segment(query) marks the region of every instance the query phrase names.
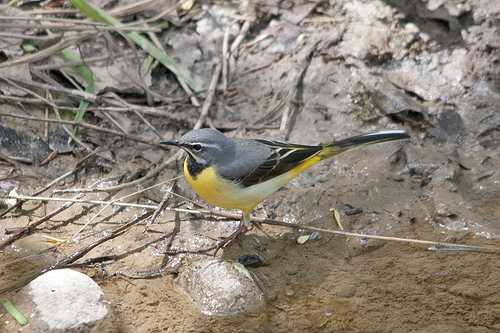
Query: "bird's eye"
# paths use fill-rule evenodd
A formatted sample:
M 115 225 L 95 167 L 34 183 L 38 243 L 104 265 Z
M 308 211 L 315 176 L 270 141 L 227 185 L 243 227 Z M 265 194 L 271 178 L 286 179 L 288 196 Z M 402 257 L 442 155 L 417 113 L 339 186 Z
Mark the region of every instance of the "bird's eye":
M 202 150 L 202 148 L 201 144 L 194 144 L 192 147 L 193 150 L 198 152 Z

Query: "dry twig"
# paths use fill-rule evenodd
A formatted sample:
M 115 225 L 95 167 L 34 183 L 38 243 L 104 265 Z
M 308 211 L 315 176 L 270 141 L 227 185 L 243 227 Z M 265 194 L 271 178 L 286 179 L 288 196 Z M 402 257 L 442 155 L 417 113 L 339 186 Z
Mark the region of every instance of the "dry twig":
M 53 119 L 46 119 L 29 116 L 16 115 L 8 113 L 0 112 L 0 116 L 5 116 L 33 121 L 49 122 L 54 123 L 65 124 L 87 128 L 100 132 L 116 135 L 117 136 L 126 138 L 131 140 L 149 144 L 154 145 L 152 146 L 163 147 L 155 142 L 151 142 L 143 138 L 132 135 L 125 134 L 114 130 L 103 128 L 99 126 L 87 124 L 82 122 L 78 122 L 65 120 Z
M 58 43 L 38 52 L 31 54 L 26 55 L 13 60 L 0 63 L 0 68 L 10 67 L 16 65 L 27 63 L 31 63 L 35 62 L 40 61 L 49 57 L 72 45 L 84 40 L 89 39 L 94 39 L 102 33 L 99 32 L 97 33 L 94 32 L 90 33 L 80 33 L 62 40 Z
M 207 91 L 207 95 L 199 118 L 193 129 L 199 129 L 204 124 L 209 111 L 212 104 L 216 89 L 219 79 L 221 72 L 222 66 L 219 62 L 215 67 L 214 73 L 209 87 Z
M 50 270 L 62 268 L 74 262 L 84 256 L 93 249 L 98 246 L 125 233 L 129 230 L 135 225 L 141 222 L 153 213 L 152 210 L 145 213 L 131 221 L 113 231 L 108 235 L 77 251 L 59 261 L 45 269 L 39 274 L 42 274 Z
M 266 224 L 286 227 L 291 228 L 323 233 L 339 235 L 347 237 L 352 237 L 383 240 L 435 246 L 437 249 L 444 248 L 448 250 L 464 250 L 493 253 L 500 253 L 500 248 L 494 246 L 474 245 L 430 241 L 424 240 L 383 236 L 375 235 L 371 235 L 334 230 L 319 228 L 301 224 L 295 224 L 262 218 L 251 217 L 251 221 L 261 224 Z M 5 199 L 39 200 L 50 201 L 63 201 L 96 204 L 108 204 L 120 206 L 135 207 L 154 210 L 158 206 L 148 205 L 129 204 L 121 202 L 111 202 L 95 200 L 68 199 L 62 198 L 38 197 L 20 196 L 15 197 L 9 196 L 0 196 L 0 198 Z M 242 217 L 240 214 L 231 213 L 220 211 L 216 211 L 205 209 L 199 210 L 172 208 L 174 207 L 166 207 L 164 210 L 182 213 L 198 214 L 213 217 L 213 216 L 224 217 L 231 219 L 238 220 Z
M 7 246 L 11 244 L 24 235 L 31 233 L 36 227 L 60 213 L 70 207 L 74 204 L 74 202 L 68 201 L 59 208 L 51 213 L 21 229 L 13 234 L 4 241 L 0 243 L 0 250 L 4 249 Z M 73 199 L 80 199 L 84 194 L 79 194 Z

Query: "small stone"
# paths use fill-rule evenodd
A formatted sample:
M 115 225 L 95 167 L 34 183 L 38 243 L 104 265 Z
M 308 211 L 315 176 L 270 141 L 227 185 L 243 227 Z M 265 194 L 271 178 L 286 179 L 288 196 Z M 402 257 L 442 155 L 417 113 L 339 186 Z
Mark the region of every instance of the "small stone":
M 267 261 L 264 257 L 257 254 L 246 254 L 239 256 L 237 259 L 238 262 L 247 267 L 251 267 L 256 268 L 266 266 L 268 265 Z
M 181 274 L 178 281 L 180 285 L 198 307 L 203 314 L 222 316 L 246 312 L 257 313 L 263 310 L 264 301 L 262 292 L 255 283 L 239 272 L 233 267 L 232 263 L 220 260 L 215 259 L 198 262 L 190 265 Z
M 295 265 L 292 264 L 285 268 L 284 272 L 288 275 L 296 275 L 298 273 L 299 269 L 300 268 L 296 265 Z
M 299 237 L 298 238 L 297 240 L 298 244 L 303 244 L 308 240 L 309 240 L 310 235 L 304 235 Z
M 34 280 L 18 293 L 15 302 L 16 308 L 23 313 L 29 322 L 22 328 L 23 332 L 119 332 L 119 327 L 117 317 L 113 308 L 100 288 L 90 277 L 70 269 L 62 269 L 47 272 Z

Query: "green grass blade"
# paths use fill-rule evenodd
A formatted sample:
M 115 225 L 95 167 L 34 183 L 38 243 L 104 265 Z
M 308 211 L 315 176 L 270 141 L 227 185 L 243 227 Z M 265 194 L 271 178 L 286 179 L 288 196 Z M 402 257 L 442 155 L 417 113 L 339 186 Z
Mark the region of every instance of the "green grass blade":
M 9 300 L 5 298 L 1 298 L 1 302 L 4 307 L 14 318 L 20 325 L 24 325 L 28 322 L 26 318 L 23 315 L 23 314 L 16 309 Z
M 75 71 L 83 78 L 86 84 L 85 87 L 85 92 L 92 94 L 96 93 L 94 92 L 94 78 L 92 70 L 88 66 L 84 65 L 78 65 L 74 67 Z M 77 111 L 75 117 L 74 121 L 79 123 L 82 119 L 86 110 L 90 104 L 89 101 L 81 100 L 79 106 L 80 111 Z M 70 62 L 76 62 L 82 60 L 70 49 L 65 47 L 61 52 L 66 59 Z M 50 37 L 54 35 L 52 31 L 48 29 L 45 30 Z M 73 128 L 71 133 L 75 134 L 75 128 Z M 69 142 L 71 142 L 71 138 L 69 138 Z
M 183 74 L 178 64 L 146 38 L 139 33 L 134 31 L 126 32 L 126 35 L 140 47 L 171 71 L 180 79 L 184 81 L 193 91 L 197 91 L 195 82 L 190 77 Z M 86 16 L 97 22 L 105 23 L 115 27 L 118 27 L 123 24 L 118 20 L 100 8 L 95 7 L 83 0 L 69 0 L 71 4 Z
M 252 281 L 253 281 L 253 279 L 250 273 L 243 264 L 242 264 L 238 262 L 233 262 L 232 264 L 233 266 L 237 271 L 245 276 Z

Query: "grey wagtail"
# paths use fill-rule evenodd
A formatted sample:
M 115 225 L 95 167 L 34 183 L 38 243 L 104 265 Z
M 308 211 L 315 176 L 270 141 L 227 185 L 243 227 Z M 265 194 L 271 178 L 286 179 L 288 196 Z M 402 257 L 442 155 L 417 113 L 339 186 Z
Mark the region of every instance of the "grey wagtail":
M 186 151 L 188 155 L 184 162 L 184 173 L 190 185 L 203 199 L 215 206 L 228 209 L 237 209 L 242 211 L 242 225 L 247 229 L 250 225 L 250 214 L 254 207 L 289 182 L 306 169 L 323 160 L 348 151 L 377 143 L 405 139 L 410 137 L 402 131 L 387 131 L 361 135 L 338 141 L 314 146 L 293 144 L 257 139 L 250 139 L 228 138 L 220 132 L 213 129 L 205 128 L 191 131 L 187 133 L 178 140 L 160 142 L 161 144 L 177 146 Z

